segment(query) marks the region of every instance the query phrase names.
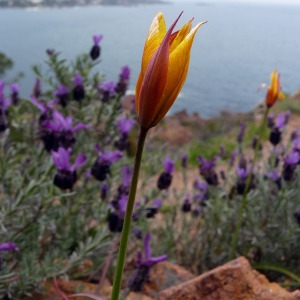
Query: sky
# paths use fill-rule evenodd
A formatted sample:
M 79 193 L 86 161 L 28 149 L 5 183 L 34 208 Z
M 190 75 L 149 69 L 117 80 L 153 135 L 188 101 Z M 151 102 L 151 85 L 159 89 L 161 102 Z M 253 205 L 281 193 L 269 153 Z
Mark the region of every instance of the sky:
M 202 2 L 207 3 L 211 2 L 214 3 L 218 2 L 222 3 L 228 2 L 247 3 L 253 3 L 278 4 L 295 4 L 300 5 L 300 0 L 193 0 L 193 2 Z M 171 2 L 187 2 L 187 0 L 171 0 Z M 189 2 L 191 2 L 190 0 Z

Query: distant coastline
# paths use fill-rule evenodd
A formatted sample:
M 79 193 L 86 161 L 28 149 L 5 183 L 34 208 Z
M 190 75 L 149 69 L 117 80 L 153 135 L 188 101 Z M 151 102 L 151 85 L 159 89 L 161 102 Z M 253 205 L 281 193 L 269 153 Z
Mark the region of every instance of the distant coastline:
M 0 0 L 0 9 L 3 8 L 52 8 L 50 7 L 57 8 L 65 8 L 79 6 L 95 6 L 99 5 L 108 6 L 130 6 L 146 4 L 170 4 L 172 1 L 158 0 L 70 0 L 12 0 Z

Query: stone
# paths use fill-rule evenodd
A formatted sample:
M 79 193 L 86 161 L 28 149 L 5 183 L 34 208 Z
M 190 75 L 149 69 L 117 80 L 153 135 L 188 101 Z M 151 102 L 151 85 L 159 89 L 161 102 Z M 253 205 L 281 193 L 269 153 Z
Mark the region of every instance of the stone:
M 155 265 L 151 269 L 150 274 L 150 278 L 149 282 L 145 285 L 143 289 L 143 293 L 147 294 L 147 295 L 156 299 L 159 292 L 175 285 L 177 285 L 187 281 L 196 277 L 196 276 L 180 266 L 167 261 L 163 261 Z
M 269 282 L 265 276 L 252 269 L 248 260 L 244 257 L 240 257 L 223 265 L 201 275 L 195 278 L 173 287 L 168 288 L 160 292 L 158 296 L 158 300 L 165 300 L 169 299 L 176 300 L 215 300 L 219 299 L 226 300 L 300 300 L 299 290 L 291 293 L 278 285 L 278 284 Z

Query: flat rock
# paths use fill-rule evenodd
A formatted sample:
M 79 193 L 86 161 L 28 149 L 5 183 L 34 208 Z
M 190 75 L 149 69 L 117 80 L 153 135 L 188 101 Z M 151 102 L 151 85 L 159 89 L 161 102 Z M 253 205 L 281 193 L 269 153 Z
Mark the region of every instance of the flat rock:
M 241 257 L 234 260 L 181 284 L 169 288 L 160 292 L 158 296 L 158 300 L 165 300 L 169 299 L 176 300 L 215 300 L 219 299 L 226 300 L 300 300 L 300 291 L 296 291 L 291 293 L 278 285 L 279 284 L 269 282 L 265 276 L 252 269 L 250 264 L 246 258 Z

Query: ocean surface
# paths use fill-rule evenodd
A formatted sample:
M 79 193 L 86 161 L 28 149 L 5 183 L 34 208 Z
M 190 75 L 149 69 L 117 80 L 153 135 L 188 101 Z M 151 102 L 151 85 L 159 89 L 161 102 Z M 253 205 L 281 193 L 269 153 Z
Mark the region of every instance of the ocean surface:
M 299 36 L 300 20 L 300 6 L 249 4 L 223 4 L 199 5 L 191 3 L 178 3 L 159 5 L 145 5 L 121 7 L 100 6 L 86 7 L 34 9 L 0 9 L 0 49 L 15 61 L 14 69 L 7 74 L 7 80 L 21 70 L 26 76 L 20 80 L 22 97 L 26 97 L 30 95 L 35 78 L 31 68 L 33 64 L 43 65 L 43 71 L 48 71 L 44 63 L 46 56 L 45 50 L 49 48 L 61 52 L 61 57 L 71 60 L 81 53 L 90 52 L 93 34 L 103 34 L 101 62 L 96 68 L 105 75 L 107 80 L 117 80 L 122 65 L 128 65 L 132 71 L 130 89 L 134 90 L 139 71 L 144 42 L 150 25 L 157 12 L 161 10 L 165 16 L 168 28 L 180 12 L 184 11 L 178 26 L 194 16 L 194 23 L 207 20 L 209 22 L 200 28 L 196 36 L 192 50 L 188 78 L 171 112 L 186 109 L 189 113 L 196 112 L 203 117 L 216 116 L 222 109 L 245 112 L 251 109 L 265 96 L 265 91 L 256 92 L 261 83 L 269 83 L 269 74 L 277 67 L 281 76 L 283 92 L 293 93 L 300 88 L 300 40 Z

